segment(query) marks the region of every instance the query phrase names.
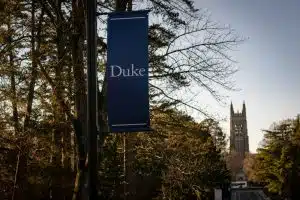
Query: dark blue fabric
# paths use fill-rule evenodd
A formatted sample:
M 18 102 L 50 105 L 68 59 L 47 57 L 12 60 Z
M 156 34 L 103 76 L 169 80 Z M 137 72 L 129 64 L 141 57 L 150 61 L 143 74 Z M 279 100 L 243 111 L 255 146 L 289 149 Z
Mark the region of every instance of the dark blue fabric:
M 108 120 L 110 132 L 129 132 L 150 131 L 149 106 L 148 69 L 148 11 L 139 11 L 137 12 L 131 12 L 111 13 L 108 17 L 108 53 L 107 62 L 108 100 Z

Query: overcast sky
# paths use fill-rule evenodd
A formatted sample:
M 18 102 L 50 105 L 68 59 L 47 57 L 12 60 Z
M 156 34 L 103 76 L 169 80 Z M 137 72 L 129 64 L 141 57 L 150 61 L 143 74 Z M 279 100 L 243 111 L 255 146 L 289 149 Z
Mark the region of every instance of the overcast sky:
M 227 101 L 228 105 L 232 99 L 235 109 L 241 110 L 243 101 L 245 99 L 247 110 L 248 129 L 250 144 L 250 151 L 255 152 L 257 147 L 263 136 L 261 130 L 269 128 L 272 123 L 286 118 L 293 117 L 300 113 L 300 17 L 300 1 L 298 0 L 231 0 L 195 0 L 195 4 L 197 8 L 207 8 L 211 13 L 211 18 L 223 24 L 230 24 L 239 34 L 250 39 L 240 46 L 237 51 L 232 53 L 234 57 L 239 63 L 240 70 L 234 77 L 236 84 L 241 90 L 240 92 L 229 93 L 230 97 Z M 229 117 L 229 107 L 223 107 L 218 104 L 211 103 L 211 111 L 218 112 L 225 117 Z M 229 135 L 229 121 L 222 124 L 225 130 Z

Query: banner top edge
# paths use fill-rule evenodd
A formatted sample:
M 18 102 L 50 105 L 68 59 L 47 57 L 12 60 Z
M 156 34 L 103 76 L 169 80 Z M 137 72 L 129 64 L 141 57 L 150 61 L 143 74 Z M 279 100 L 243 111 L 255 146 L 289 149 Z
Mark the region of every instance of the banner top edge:
M 109 13 L 108 14 L 109 17 L 112 17 L 116 15 L 127 15 L 134 14 L 132 15 L 137 14 L 147 14 L 152 10 L 136 10 L 134 11 L 116 11 Z

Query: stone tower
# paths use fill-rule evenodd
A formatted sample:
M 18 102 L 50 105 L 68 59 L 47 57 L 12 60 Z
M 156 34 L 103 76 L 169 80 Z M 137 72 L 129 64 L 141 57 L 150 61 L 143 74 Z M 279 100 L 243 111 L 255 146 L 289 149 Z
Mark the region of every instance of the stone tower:
M 245 153 L 248 153 L 249 151 L 248 133 L 247 126 L 246 109 L 245 102 L 243 102 L 243 105 L 242 112 L 235 112 L 232 104 L 231 102 L 230 111 L 230 151 L 231 153 L 235 152 L 237 153 L 243 158 L 245 157 Z

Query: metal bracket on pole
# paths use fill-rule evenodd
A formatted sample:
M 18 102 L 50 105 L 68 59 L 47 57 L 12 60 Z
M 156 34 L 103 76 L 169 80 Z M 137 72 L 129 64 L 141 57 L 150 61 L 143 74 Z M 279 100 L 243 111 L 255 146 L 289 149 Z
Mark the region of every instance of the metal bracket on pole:
M 142 12 L 146 11 L 150 12 L 152 10 L 150 9 L 145 9 L 147 10 L 143 10 L 131 11 L 117 11 L 107 12 L 103 12 L 99 13 L 101 12 L 96 12 L 96 16 L 107 15 L 111 14 L 112 13 L 118 13 L 127 12 L 125 13 L 132 12 Z
M 97 16 L 103 15 L 107 15 L 111 13 L 109 12 L 105 12 L 101 13 L 97 12 L 96 15 Z

